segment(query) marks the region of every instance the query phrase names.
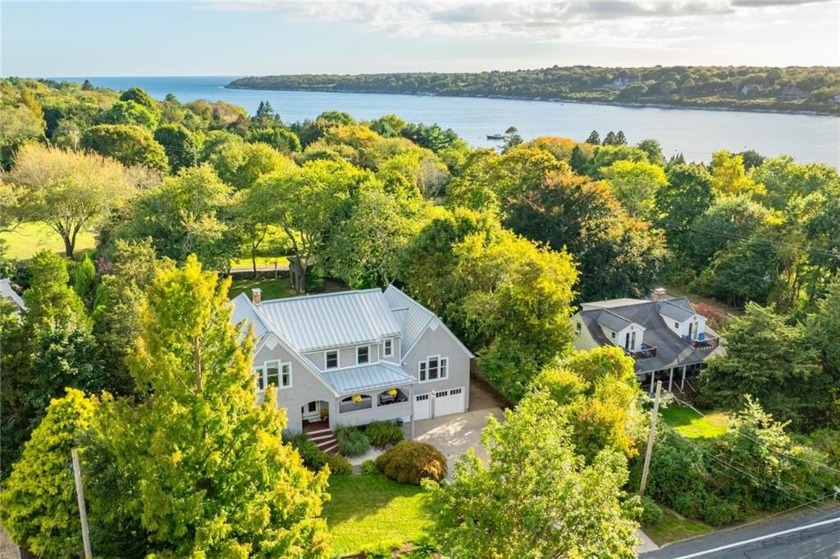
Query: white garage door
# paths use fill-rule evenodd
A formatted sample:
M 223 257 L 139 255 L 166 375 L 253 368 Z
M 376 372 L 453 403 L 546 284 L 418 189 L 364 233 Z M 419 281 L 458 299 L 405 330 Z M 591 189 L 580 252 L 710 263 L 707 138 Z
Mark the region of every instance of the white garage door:
M 434 405 L 434 413 L 435 417 L 464 412 L 464 388 L 456 388 L 448 390 L 435 392 Z
M 430 394 L 415 395 L 414 410 L 414 419 L 417 420 L 427 419 L 431 417 L 431 399 Z

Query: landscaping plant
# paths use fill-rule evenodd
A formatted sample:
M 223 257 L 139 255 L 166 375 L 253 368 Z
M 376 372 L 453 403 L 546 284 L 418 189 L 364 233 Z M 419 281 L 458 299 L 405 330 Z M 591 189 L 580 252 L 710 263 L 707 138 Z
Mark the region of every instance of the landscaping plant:
M 430 444 L 416 441 L 402 441 L 377 458 L 375 462 L 380 471 L 388 477 L 400 483 L 420 485 L 421 480 L 428 479 L 439 481 L 445 477 L 447 472 L 447 466 L 446 459 L 442 453 Z
M 389 445 L 394 445 L 405 439 L 401 426 L 393 422 L 385 421 L 376 421 L 369 424 L 365 429 L 365 434 L 373 447 L 382 449 Z

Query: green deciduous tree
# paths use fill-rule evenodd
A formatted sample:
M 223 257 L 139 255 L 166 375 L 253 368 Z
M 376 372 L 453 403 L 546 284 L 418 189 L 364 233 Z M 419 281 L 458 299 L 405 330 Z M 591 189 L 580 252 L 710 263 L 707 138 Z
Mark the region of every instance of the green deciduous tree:
M 178 262 L 184 262 L 189 254 L 196 253 L 204 264 L 219 269 L 225 269 L 237 247 L 236 239 L 228 224 L 228 214 L 231 201 L 231 189 L 218 178 L 211 167 L 206 164 L 199 167 L 183 169 L 176 177 L 167 177 L 161 186 L 146 193 L 137 199 L 133 205 L 132 216 L 119 232 L 121 238 L 139 240 L 151 237 L 158 255 L 168 257 Z
M 18 202 L 14 212 L 20 221 L 36 220 L 46 222 L 64 241 L 66 256 L 72 257 L 79 232 L 98 229 L 111 212 L 124 206 L 137 192 L 138 176 L 113 160 L 93 154 L 87 154 L 30 144 L 18 152 L 9 180 L 20 187 Z
M 139 165 L 164 173 L 168 167 L 167 157 L 162 146 L 155 141 L 150 132 L 139 126 L 103 124 L 89 128 L 82 134 L 81 147 L 114 159 L 127 166 Z
M 613 194 L 631 217 L 648 219 L 649 220 L 655 216 L 655 201 L 657 193 L 668 184 L 664 170 L 660 166 L 645 162 L 636 162 L 620 160 L 600 170 L 602 176 L 608 183 Z
M 253 186 L 261 176 L 293 167 L 293 162 L 269 145 L 261 143 L 252 144 L 248 143 L 232 143 L 224 146 L 210 158 L 210 162 L 218 175 L 224 182 L 237 190 L 249 188 Z
M 590 466 L 586 466 L 569 441 L 569 429 L 556 404 L 544 393 L 536 393 L 522 401 L 515 411 L 506 410 L 503 424 L 491 416 L 482 435 L 482 442 L 488 449 L 489 463 L 486 468 L 472 450 L 456 464 L 454 480 L 450 485 L 434 488 L 433 497 L 438 512 L 433 532 L 441 546 L 454 556 L 468 558 L 568 557 L 578 559 L 586 557 L 629 558 L 636 557 L 632 501 L 626 502 L 622 487 L 627 478 L 626 463 L 620 454 L 609 451 L 601 452 Z
M 154 130 L 158 123 L 159 115 L 154 113 L 144 106 L 133 101 L 117 101 L 110 109 L 102 113 L 99 117 L 98 122 L 103 124 L 140 126 L 148 130 Z
M 21 459 L 15 465 L 5 484 L 0 500 L 3 512 L 3 525 L 17 544 L 40 557 L 69 559 L 80 557 L 82 553 L 82 536 L 71 464 L 71 449 L 78 445 L 83 433 L 89 429 L 98 402 L 86 398 L 80 390 L 68 389 L 65 397 L 51 401 L 43 421 L 33 432 L 31 438 L 25 445 Z
M 663 188 L 659 189 L 656 196 L 656 208 L 659 213 L 656 222 L 665 232 L 669 248 L 678 256 L 683 258 L 690 253 L 692 238 L 692 226 L 697 218 L 709 208 L 713 200 L 711 177 L 703 165 L 696 164 L 678 164 L 669 167 L 667 173 L 668 184 Z
M 173 173 L 177 173 L 181 168 L 194 166 L 197 164 L 199 153 L 199 143 L 194 135 L 182 125 L 178 124 L 165 124 L 158 127 L 154 133 L 154 139 L 163 147 L 169 163 L 169 166 Z
M 809 384 L 819 373 L 817 355 L 806 337 L 805 329 L 800 325 L 790 325 L 786 323 L 786 317 L 778 315 L 768 308 L 751 303 L 746 306 L 744 315 L 733 320 L 725 331 L 727 353 L 708 361 L 708 368 L 700 374 L 700 390 L 706 400 L 725 407 L 736 408 L 742 404 L 743 394 L 751 394 L 758 399 L 766 410 L 783 421 L 792 421 L 796 426 L 801 426 L 809 414 L 812 405 Z
M 255 405 L 252 361 L 253 338 L 240 342 L 242 331 L 231 323 L 228 296 L 229 281 L 218 282 L 215 272 L 203 272 L 196 258 L 191 256 L 182 269 L 160 272 L 150 287 L 142 312 L 140 336 L 129 365 L 142 397 L 142 403 L 114 402 L 105 407 L 106 445 L 116 458 L 116 466 L 138 481 L 133 494 L 126 496 L 147 532 L 156 557 L 329 557 L 329 539 L 323 519 L 319 518 L 327 484 L 327 471 L 312 475 L 303 465 L 298 454 L 280 438 L 286 420 L 271 394 L 262 405 Z

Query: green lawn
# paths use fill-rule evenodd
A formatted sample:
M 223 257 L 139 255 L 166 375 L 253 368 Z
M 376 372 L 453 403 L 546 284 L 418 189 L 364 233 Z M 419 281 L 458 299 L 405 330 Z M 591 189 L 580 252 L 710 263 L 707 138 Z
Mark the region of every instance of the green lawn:
M 20 224 L 14 231 L 0 233 L 0 238 L 6 242 L 7 246 L 6 256 L 10 259 L 21 260 L 29 259 L 38 251 L 45 249 L 55 252 L 64 253 L 64 245 L 61 237 L 46 224 L 39 222 L 28 222 Z M 94 234 L 82 231 L 77 237 L 75 249 L 77 254 L 82 251 L 94 249 L 95 245 Z
M 229 296 L 233 298 L 241 293 L 245 293 L 250 296 L 252 288 L 260 288 L 262 291 L 262 298 L 264 301 L 274 299 L 290 297 L 298 295 L 292 287 L 288 278 L 281 278 L 279 279 L 256 279 L 234 280 L 231 285 Z
M 258 267 L 267 267 L 274 268 L 275 266 L 280 269 L 286 269 L 289 263 L 288 258 L 284 256 L 278 257 L 257 257 L 256 262 Z M 254 267 L 250 257 L 242 257 L 231 261 L 231 268 L 244 268 L 251 269 Z
M 687 519 L 665 507 L 662 507 L 664 514 L 661 521 L 653 526 L 643 526 L 644 531 L 657 545 L 661 546 L 667 543 L 703 534 L 712 531 L 711 527 L 703 523 Z
M 666 423 L 686 438 L 714 438 L 720 436 L 726 432 L 728 424 L 728 415 L 722 411 L 712 411 L 703 416 L 688 407 L 672 406 L 661 411 Z
M 325 506 L 324 514 L 334 541 L 334 551 L 340 556 L 352 554 L 377 546 L 386 546 L 392 544 L 396 547 L 407 542 L 415 541 L 425 533 L 432 521 L 432 512 L 428 506 L 429 494 L 420 487 L 399 484 L 381 475 L 331 476 L 329 491 L 332 498 Z

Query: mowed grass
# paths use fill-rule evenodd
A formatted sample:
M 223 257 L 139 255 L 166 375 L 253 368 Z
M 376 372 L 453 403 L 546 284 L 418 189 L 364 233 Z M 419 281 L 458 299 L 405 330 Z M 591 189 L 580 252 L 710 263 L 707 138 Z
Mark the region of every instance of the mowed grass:
M 704 523 L 688 519 L 665 507 L 662 507 L 664 513 L 660 522 L 653 526 L 642 526 L 643 530 L 657 545 L 661 546 L 667 543 L 684 539 L 711 532 L 712 528 Z
M 6 242 L 6 255 L 9 259 L 18 260 L 30 259 L 34 254 L 43 249 L 64 254 L 64 245 L 60 236 L 46 224 L 39 222 L 26 222 L 21 224 L 13 231 L 0 233 L 0 238 Z M 83 251 L 95 248 L 95 236 L 89 232 L 83 231 L 78 234 L 74 251 L 78 254 Z
M 392 545 L 396 547 L 408 542 L 417 541 L 432 525 L 432 515 L 429 506 L 429 493 L 419 487 L 399 484 L 382 475 L 331 476 L 328 491 L 332 498 L 324 507 L 324 515 L 333 538 L 334 552 L 340 557 L 378 546 Z
M 727 430 L 729 418 L 724 411 L 712 411 L 702 416 L 692 409 L 687 407 L 673 406 L 662 410 L 662 415 L 666 423 L 686 438 L 715 438 L 724 434 Z
M 292 287 L 288 278 L 281 278 L 279 279 L 254 279 L 234 280 L 231 285 L 229 296 L 233 298 L 242 293 L 251 296 L 251 289 L 256 288 L 260 288 L 263 301 L 282 298 L 292 297 L 298 295 Z
M 275 268 L 283 270 L 287 269 L 289 262 L 287 257 L 282 256 L 280 257 L 256 257 L 256 263 L 259 268 Z M 242 257 L 231 261 L 231 269 L 251 269 L 254 267 L 250 257 Z

